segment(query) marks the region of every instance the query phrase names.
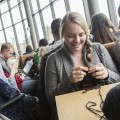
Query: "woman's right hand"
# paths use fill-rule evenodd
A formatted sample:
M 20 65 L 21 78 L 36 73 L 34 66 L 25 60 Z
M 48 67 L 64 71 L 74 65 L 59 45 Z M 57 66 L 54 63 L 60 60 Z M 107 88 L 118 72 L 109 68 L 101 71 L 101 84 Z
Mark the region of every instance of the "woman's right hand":
M 73 84 L 78 83 L 78 82 L 83 80 L 86 75 L 87 70 L 88 72 L 88 67 L 87 67 L 79 66 L 81 67 L 77 67 L 73 69 L 69 77 L 70 83 Z

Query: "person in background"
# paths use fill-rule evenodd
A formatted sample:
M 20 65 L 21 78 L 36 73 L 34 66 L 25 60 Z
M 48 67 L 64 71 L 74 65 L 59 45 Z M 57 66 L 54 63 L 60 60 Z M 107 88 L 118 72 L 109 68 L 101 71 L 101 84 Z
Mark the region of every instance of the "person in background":
M 11 43 L 7 42 L 8 43 L 3 43 L 1 47 L 0 56 L 0 64 L 1 68 L 0 66 L 1 70 L 0 68 L 2 75 L 4 73 L 3 77 L 4 75 L 9 79 L 5 79 L 5 78 L 4 76 L 4 80 L 9 80 L 5 82 L 9 83 L 8 82 L 12 85 L 10 86 L 18 89 L 16 83 L 16 81 L 14 77 L 16 71 L 18 66 L 18 62 L 15 58 L 14 61 L 12 62 L 15 62 L 11 65 L 8 64 L 11 62 L 8 61 L 11 56 L 12 58 L 14 51 L 14 47 Z
M 45 93 L 45 80 L 44 76 L 45 70 L 46 62 L 50 54 L 54 53 L 56 50 L 60 49 L 62 44 L 63 44 L 63 40 L 61 38 L 60 40 L 60 35 L 59 31 L 61 20 L 60 18 L 56 18 L 58 19 L 54 19 L 51 24 L 51 29 L 54 40 L 54 41 L 51 45 L 46 48 L 46 52 L 47 52 L 42 58 L 40 63 L 39 78 L 39 82 L 38 86 L 39 90 L 38 93 L 38 97 L 41 99 L 39 100 L 40 102 L 41 109 L 40 110 L 41 118 L 43 120 L 50 120 L 51 114 L 50 106 L 48 101 L 47 100 Z
M 40 39 L 39 42 L 39 47 L 47 46 L 48 44 L 48 40 L 44 38 L 42 39 Z
M 60 34 L 59 30 L 61 21 L 61 18 L 56 18 L 58 19 L 54 19 L 51 24 L 51 29 L 54 40 L 53 41 L 49 46 L 49 47 L 46 48 L 46 50 L 48 54 L 54 51 L 57 51 L 55 50 L 59 48 L 59 47 L 63 42 L 62 38 L 61 40 L 60 38 Z
M 46 52 L 46 47 L 48 47 L 48 43 L 47 39 L 43 39 L 45 38 L 41 39 L 40 38 L 39 45 L 39 53 L 41 58 L 45 55 L 47 51 Z
M 45 69 L 45 90 L 47 98 L 51 106 L 52 114 L 52 120 L 57 120 L 57 113 L 55 101 L 55 96 L 85 89 L 90 89 L 97 85 L 103 85 L 112 83 L 120 81 L 120 75 L 108 52 L 102 44 L 98 43 L 91 43 L 88 36 L 89 36 L 89 29 L 87 24 L 83 16 L 80 14 L 76 12 L 70 12 L 65 15 L 62 21 L 61 26 L 61 37 L 64 38 L 64 43 L 62 47 L 48 57 Z
M 23 54 L 29 54 L 33 52 L 33 50 L 31 46 L 32 45 L 27 45 L 26 48 L 26 52 Z
M 105 116 L 107 119 L 108 120 L 120 120 L 120 84 L 119 84 L 115 86 L 107 93 L 103 106 L 103 112 Z
M 93 42 L 98 42 L 102 44 L 104 44 L 108 43 L 113 42 L 120 39 L 120 33 L 117 27 L 115 27 L 110 19 L 108 19 L 108 18 L 105 14 L 101 13 L 97 13 L 99 14 L 94 15 L 91 20 L 91 33 L 93 36 Z
M 19 84 L 18 86 L 20 79 L 17 77 L 16 76 L 16 70 L 18 66 L 18 64 L 17 60 L 15 61 L 9 61 L 8 63 L 8 59 L 13 56 L 14 48 L 14 47 L 11 43 L 7 42 L 8 43 L 3 43 L 1 47 L 0 58 L 0 84 L 1 82 L 0 86 L 1 90 L 0 91 L 0 96 L 1 94 L 0 98 L 1 102 L 0 100 L 1 105 L 3 101 L 3 104 L 6 100 L 10 100 L 10 99 L 12 96 L 15 97 L 14 94 L 13 92 L 12 94 L 12 91 L 16 93 L 15 94 L 19 95 L 21 92 L 19 87 L 18 89 Z M 36 106 L 37 104 L 38 106 L 38 98 L 30 96 L 26 96 L 24 102 L 26 107 L 31 109 L 31 112 L 34 112 L 34 109 Z M 27 84 L 26 83 L 25 81 L 23 82 L 21 86 L 22 86 L 23 90 L 24 91 L 26 87 L 30 87 L 29 90 L 30 88 L 31 90 L 31 86 L 23 86 L 25 85 L 32 84 L 31 83 L 30 79 Z M 17 115 L 13 116 L 14 112 L 10 113 L 10 110 L 6 111 L 8 112 L 4 112 L 10 115 L 12 114 L 11 118 L 12 117 L 17 117 L 15 116 Z M 18 110 L 17 106 L 15 109 L 17 108 Z M 26 110 L 29 111 L 29 109 Z M 32 108 L 33 106 L 33 110 Z M 34 114 L 36 113 L 32 113 Z M 16 82 L 17 81 L 19 82 Z
M 60 36 L 59 29 L 61 21 L 61 18 L 56 18 L 58 19 L 54 19 L 51 24 L 51 29 L 54 40 L 53 41 L 50 45 L 53 45 L 56 41 L 60 40 Z
M 25 76 L 23 79 L 22 75 L 18 74 L 16 74 L 17 72 L 18 64 L 18 60 L 16 59 L 11 59 L 13 56 L 14 51 L 14 47 L 11 43 L 7 42 L 8 43 L 3 43 L 1 47 L 0 58 L 1 68 L 1 72 L 2 70 L 5 76 L 7 78 L 3 80 L 8 80 L 7 82 L 8 84 L 8 81 L 11 86 L 12 87 L 13 87 L 20 90 L 21 91 L 27 94 L 32 94 L 33 96 L 33 93 L 36 88 L 35 86 L 36 86 L 38 81 L 32 80 L 29 78 L 28 80 Z
M 34 62 L 32 69 L 32 73 L 36 73 L 33 75 L 31 75 L 37 77 L 38 74 L 39 76 L 40 64 L 41 60 L 44 55 L 46 54 L 46 47 L 48 47 L 48 43 L 47 39 L 43 38 L 39 40 L 39 47 L 35 52 L 34 56 L 33 57 L 33 64 Z

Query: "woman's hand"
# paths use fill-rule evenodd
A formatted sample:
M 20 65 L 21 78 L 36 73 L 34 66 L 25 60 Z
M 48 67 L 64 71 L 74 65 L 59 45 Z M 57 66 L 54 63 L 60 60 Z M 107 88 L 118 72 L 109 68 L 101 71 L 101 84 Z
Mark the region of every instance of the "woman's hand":
M 78 83 L 78 82 L 83 80 L 83 79 L 86 75 L 87 70 L 88 72 L 88 67 L 84 67 L 82 66 L 74 68 L 69 77 L 71 85 L 72 84 Z
M 89 73 L 95 78 L 101 80 L 99 79 L 103 80 L 107 78 L 108 76 L 108 71 L 107 70 L 102 63 L 100 63 L 96 65 L 92 67 L 91 66 L 88 70 L 88 74 Z

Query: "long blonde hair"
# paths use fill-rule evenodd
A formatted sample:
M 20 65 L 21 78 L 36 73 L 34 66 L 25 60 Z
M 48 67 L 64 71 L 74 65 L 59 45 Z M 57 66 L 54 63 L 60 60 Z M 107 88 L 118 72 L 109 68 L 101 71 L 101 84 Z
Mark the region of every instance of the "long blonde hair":
M 77 24 L 81 27 L 82 27 L 82 28 L 85 32 L 87 37 L 86 40 L 85 44 L 87 51 L 86 49 L 87 53 L 86 56 L 88 61 L 91 62 L 92 60 L 92 56 L 91 51 L 92 53 L 92 48 L 91 43 L 88 36 L 89 36 L 89 29 L 86 21 L 81 14 L 80 14 L 76 12 L 70 12 L 66 14 L 63 19 L 61 23 L 60 31 L 60 35 L 62 39 L 63 37 L 63 35 L 66 25 L 69 21 L 72 22 L 76 23 Z

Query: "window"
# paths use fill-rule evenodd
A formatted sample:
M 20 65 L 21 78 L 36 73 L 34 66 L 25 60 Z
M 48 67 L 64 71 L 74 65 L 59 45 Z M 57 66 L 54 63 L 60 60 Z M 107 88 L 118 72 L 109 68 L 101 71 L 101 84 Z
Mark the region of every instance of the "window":
M 117 18 L 119 21 L 120 17 L 118 14 L 118 8 L 120 4 L 120 0 L 114 0 L 115 2 L 116 11 L 117 15 Z
M 23 29 L 22 23 L 17 24 L 15 26 L 16 30 L 19 43 L 21 43 L 25 42 L 24 30 Z
M 78 12 L 82 14 L 85 19 L 85 14 L 82 0 L 69 0 L 71 11 L 76 12 Z
M 24 22 L 25 26 L 25 28 L 27 35 L 28 41 L 32 40 L 31 39 L 30 32 L 30 28 L 28 27 L 28 23 L 26 19 Z
M 41 25 L 39 13 L 35 15 L 36 22 L 37 26 L 37 29 L 39 34 L 39 38 L 43 38 L 44 36 L 43 35 L 42 26 Z
M 25 9 L 23 3 L 20 4 L 20 5 L 23 17 L 24 20 L 26 17 Z
M 5 28 L 12 25 L 10 16 L 9 12 L 2 14 L 2 19 L 4 27 Z
M 0 30 L 0 44 L 4 43 L 5 41 L 4 35 L 2 30 L 1 32 Z
M 11 44 L 16 44 L 15 35 L 14 37 L 13 28 L 11 27 L 6 29 L 5 28 L 6 38 L 7 36 L 7 41 L 13 43 Z
M 49 0 L 39 0 L 40 4 L 40 7 L 43 8 L 49 4 Z
M 26 42 L 24 33 L 22 23 L 18 23 L 20 24 L 16 24 L 15 26 L 17 34 L 18 42 L 19 40 L 20 50 L 23 50 L 20 52 L 24 53 L 24 51 L 23 51 L 26 46 Z
M 2 28 L 1 19 L 0 22 L 0 31 Z
M 20 12 L 18 6 L 14 8 L 11 10 L 11 11 L 14 24 L 20 21 L 21 21 L 21 17 Z
M 61 0 L 57 1 L 54 5 L 54 6 L 56 18 L 63 18 L 63 17 L 66 13 L 65 5 L 64 0 Z
M 108 18 L 110 18 L 108 9 L 107 0 L 98 0 L 99 5 L 100 9 L 100 12 L 105 14 Z
M 9 1 L 10 3 L 11 8 L 18 4 L 17 0 L 11 0 Z
M 2 13 L 8 10 L 8 6 L 6 1 L 5 3 L 1 4 L 0 7 L 1 13 Z
M 52 40 L 51 29 L 51 23 L 53 19 L 52 16 L 50 7 L 48 8 L 43 11 L 43 15 L 45 26 L 46 33 L 47 37 L 46 35 L 48 41 L 50 42 L 51 38 Z
M 31 0 L 32 7 L 33 9 L 33 13 L 36 13 L 38 10 L 37 4 L 36 0 Z

